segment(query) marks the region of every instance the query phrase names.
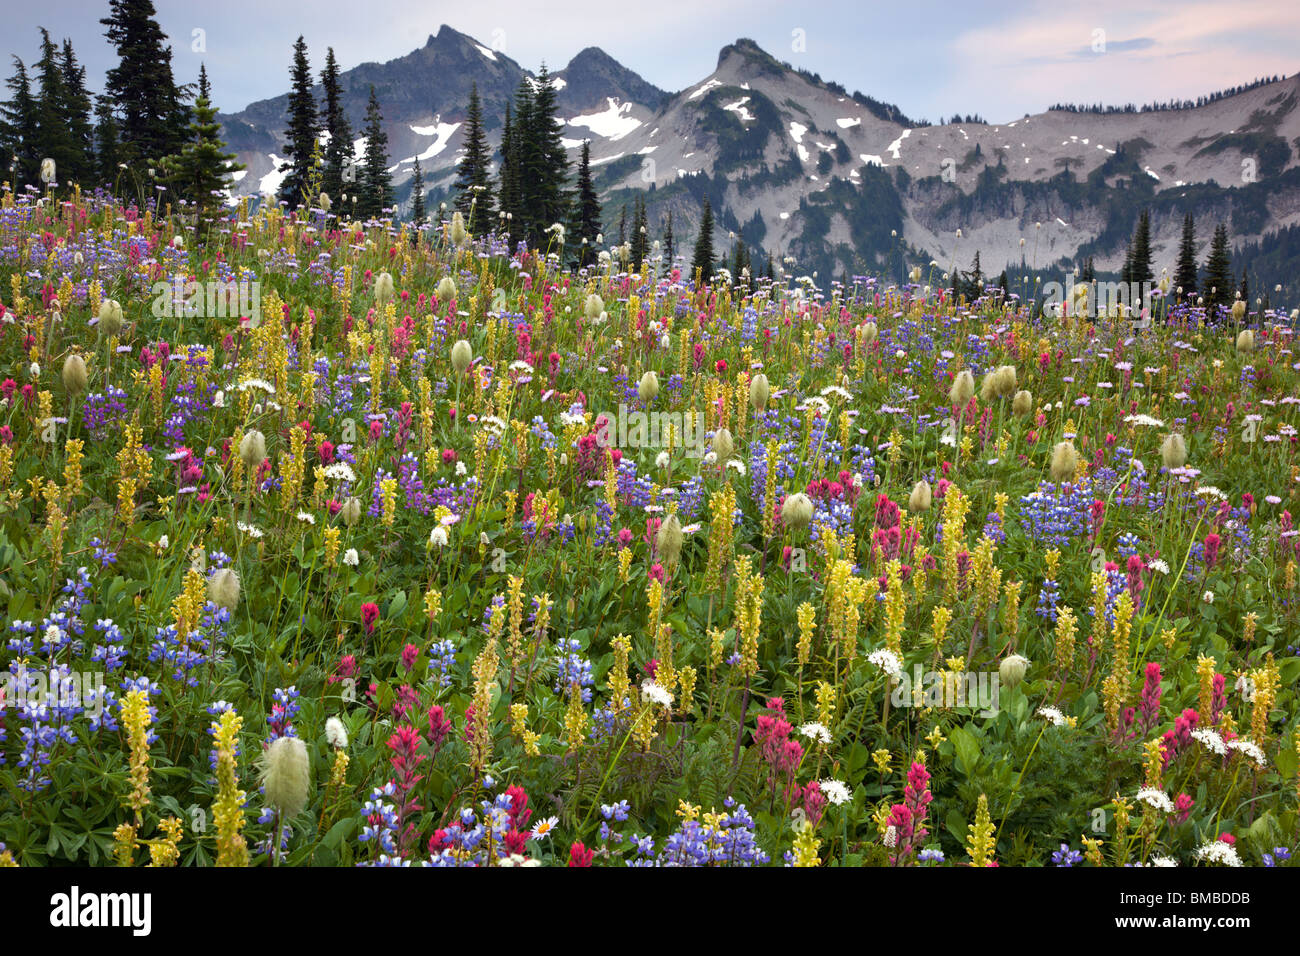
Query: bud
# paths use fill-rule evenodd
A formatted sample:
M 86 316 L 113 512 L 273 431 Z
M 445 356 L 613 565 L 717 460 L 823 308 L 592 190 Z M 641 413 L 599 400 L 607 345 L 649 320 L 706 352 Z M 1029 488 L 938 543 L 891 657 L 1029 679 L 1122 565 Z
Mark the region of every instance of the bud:
M 452 347 L 450 355 L 452 365 L 457 374 L 463 374 L 473 362 L 472 349 L 468 341 L 460 339 Z
M 265 436 L 259 430 L 252 430 L 243 436 L 239 448 L 239 455 L 245 466 L 252 470 L 260 466 L 266 457 L 266 447 Z
M 923 479 L 917 482 L 911 491 L 908 501 L 908 512 L 917 513 L 930 510 L 932 500 L 932 489 L 928 482 Z
M 659 383 L 655 372 L 653 370 L 645 372 L 638 383 L 638 394 L 641 399 L 646 402 L 652 401 L 659 394 Z
M 459 210 L 454 213 L 450 224 L 450 228 L 449 232 L 451 240 L 454 244 L 458 245 L 465 241 L 468 235 L 462 213 Z
M 348 498 L 339 511 L 345 525 L 349 527 L 353 526 L 359 519 L 361 512 L 361 505 L 359 499 L 354 496 Z
M 328 193 L 320 192 L 318 199 L 318 204 L 322 211 L 329 212 L 332 204 L 331 198 Z
M 117 335 L 121 330 L 124 323 L 122 307 L 115 299 L 104 299 L 101 304 L 99 311 L 99 328 L 103 335 L 109 337 Z
M 1010 688 L 1016 687 L 1023 679 L 1030 663 L 1028 659 L 1018 654 L 1012 654 L 1005 658 L 999 666 L 999 675 L 1001 683 Z
M 735 446 L 732 435 L 727 428 L 720 428 L 713 436 L 711 446 L 717 457 L 719 463 L 723 464 L 733 455 Z
M 1243 329 L 1238 334 L 1236 340 L 1236 349 L 1240 352 L 1250 352 L 1254 350 L 1255 343 L 1253 330 L 1249 329 Z
M 994 370 L 986 373 L 981 381 L 980 396 L 980 401 L 985 403 L 989 402 L 999 394 L 999 387 L 998 372 Z
M 390 273 L 384 271 L 379 274 L 375 281 L 374 294 L 376 306 L 381 308 L 394 299 L 394 284 Z
M 794 529 L 804 529 L 811 523 L 814 511 L 813 501 L 805 494 L 800 492 L 786 497 L 781 508 L 781 516 L 784 524 Z
M 208 599 L 215 605 L 233 611 L 239 601 L 241 585 L 238 574 L 230 568 L 223 568 L 216 571 L 208 580 Z
M 71 394 L 79 394 L 87 388 L 88 376 L 85 363 L 81 356 L 74 353 L 69 355 L 65 360 L 62 371 L 62 381 L 67 392 Z
M 449 276 L 444 276 L 436 288 L 436 294 L 439 300 L 443 302 L 449 302 L 457 297 L 457 288 L 453 279 Z
M 1032 394 L 1027 390 L 1021 390 L 1015 393 L 1012 403 L 1012 410 L 1014 415 L 1021 416 L 1029 414 L 1033 408 Z
M 261 779 L 267 803 L 278 811 L 282 818 L 292 818 L 307 806 L 310 776 L 308 755 L 305 743 L 301 738 L 285 736 L 274 740 L 263 754 L 261 762 Z
M 958 373 L 950 390 L 949 395 L 950 404 L 960 407 L 966 405 L 974 394 L 974 380 L 969 368 Z
M 1231 310 L 1231 314 L 1234 321 L 1238 322 L 1242 321 L 1245 316 L 1246 310 L 1246 304 L 1242 299 L 1237 299 L 1233 304 Z
M 661 524 L 656 537 L 656 549 L 659 556 L 665 565 L 674 565 L 679 559 L 683 543 L 683 531 L 679 520 L 675 514 L 670 514 Z
M 599 295 L 592 293 L 587 298 L 584 305 L 584 310 L 585 316 L 589 319 L 596 319 L 600 317 L 601 313 L 605 311 L 605 306 L 603 300 Z
M 1003 365 L 995 371 L 995 383 L 999 397 L 1013 396 L 1017 389 L 1017 378 L 1015 366 L 1010 365 Z
M 868 321 L 862 328 L 861 337 L 861 341 L 864 346 L 869 346 L 875 342 L 878 336 L 878 328 L 875 322 Z
M 765 374 L 760 372 L 750 380 L 749 397 L 751 407 L 757 412 L 762 412 L 765 408 L 770 396 L 770 388 L 768 380 Z
M 1185 440 L 1179 432 L 1169 434 L 1161 445 L 1160 452 L 1162 462 L 1168 469 L 1180 468 L 1186 463 L 1188 456 Z
M 1065 440 L 1056 445 L 1053 450 L 1050 466 L 1050 473 L 1053 480 L 1057 482 L 1065 481 L 1073 476 L 1077 469 L 1078 455 L 1071 441 Z

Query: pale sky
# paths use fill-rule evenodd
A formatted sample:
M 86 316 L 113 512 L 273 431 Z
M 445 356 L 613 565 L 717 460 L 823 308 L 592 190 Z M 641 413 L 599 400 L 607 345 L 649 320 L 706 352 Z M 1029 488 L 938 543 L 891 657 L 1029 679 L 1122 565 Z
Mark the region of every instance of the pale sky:
M 1300 4 L 1275 0 L 1179 3 L 1136 0 L 1109 0 L 1065 7 L 1056 0 L 971 0 L 961 3 L 831 0 L 816 4 L 783 0 L 659 0 L 646 6 L 564 0 L 541 3 L 498 0 L 307 0 L 288 4 L 275 0 L 155 0 L 161 25 L 172 41 L 174 66 L 180 82 L 196 79 L 200 61 L 206 62 L 217 106 L 228 113 L 287 89 L 291 46 L 299 32 L 306 37 L 313 70 L 318 73 L 330 44 L 345 70 L 362 62 L 391 60 L 421 45 L 445 22 L 535 71 L 542 61 L 557 70 L 585 46 L 597 46 L 659 87 L 675 92 L 710 75 L 721 46 L 748 36 L 776 57 L 899 107 L 910 117 L 930 119 L 974 112 L 997 124 L 1058 102 L 1113 103 L 1192 98 L 1262 76 L 1300 72 Z M 107 0 L 58 0 L 53 4 L 0 0 L 4 25 L 2 76 L 11 75 L 11 53 L 30 63 L 38 57 L 38 26 L 46 26 L 57 41 L 69 36 L 95 91 L 114 60 L 98 20 L 107 13 Z M 206 49 L 195 51 L 197 29 Z

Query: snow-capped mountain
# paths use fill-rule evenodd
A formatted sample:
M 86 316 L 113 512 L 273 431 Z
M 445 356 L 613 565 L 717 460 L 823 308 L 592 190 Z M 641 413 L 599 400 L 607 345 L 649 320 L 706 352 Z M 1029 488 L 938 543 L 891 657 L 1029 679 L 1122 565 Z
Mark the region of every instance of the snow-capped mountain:
M 709 197 L 717 214 L 722 248 L 728 231 L 777 256 L 794 258 L 797 270 L 830 274 L 892 269 L 923 256 L 964 269 L 977 249 L 987 272 L 1023 262 L 1042 268 L 1094 256 L 1098 270 L 1117 269 L 1140 208 L 1151 208 L 1156 269 L 1172 268 L 1184 212 L 1196 215 L 1202 244 L 1217 221 L 1227 222 L 1236 244 L 1300 222 L 1300 75 L 1260 84 L 1194 108 L 1109 113 L 1054 110 L 995 123 L 972 122 L 931 125 L 911 121 L 898 109 L 781 63 L 744 38 L 722 49 L 714 70 L 686 90 L 668 95 L 593 47 L 553 75 L 566 143 L 573 153 L 589 138 L 609 235 L 623 205 L 646 190 L 652 227 L 671 209 L 679 245 L 693 237 L 702 197 Z M 492 47 L 445 26 L 420 49 L 384 64 L 364 64 L 341 75 L 353 129 L 360 129 L 370 84 L 375 86 L 385 117 L 399 200 L 409 193 L 410 165 L 418 154 L 434 201 L 450 184 L 461 144 L 470 83 L 477 82 L 489 137 L 498 140 L 506 104 L 528 70 Z M 287 94 L 222 117 L 228 142 L 248 168 L 234 194 L 274 191 L 278 183 Z

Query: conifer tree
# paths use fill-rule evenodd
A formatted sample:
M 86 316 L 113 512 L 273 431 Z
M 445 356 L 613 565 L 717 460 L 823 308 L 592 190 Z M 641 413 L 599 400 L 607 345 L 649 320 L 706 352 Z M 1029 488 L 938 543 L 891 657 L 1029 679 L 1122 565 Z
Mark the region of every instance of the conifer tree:
M 504 219 L 502 229 L 516 239 L 525 237 L 526 229 L 523 182 L 525 172 L 523 166 L 522 143 L 526 136 L 532 108 L 532 89 L 525 77 L 516 93 L 513 116 L 509 103 L 506 108 L 505 122 L 500 150 L 502 158 L 499 174 L 500 183 L 499 196 L 499 219 Z
M 597 256 L 597 238 L 601 232 L 601 208 L 592 180 L 590 168 L 590 141 L 583 141 L 577 179 L 577 194 L 573 203 L 567 243 L 576 256 L 576 263 L 580 268 L 590 264 Z
M 695 244 L 692 262 L 692 277 L 698 272 L 701 283 L 707 283 L 711 278 L 714 268 L 713 236 L 714 226 L 714 218 L 710 203 L 706 197 L 703 204 L 699 233 Z
M 365 133 L 366 141 L 363 166 L 359 178 L 359 190 L 360 200 L 356 205 L 357 215 L 363 218 L 380 218 L 383 214 L 383 210 L 393 205 L 391 175 L 388 170 L 387 136 L 382 127 L 382 114 L 373 84 L 369 91 L 369 97 L 365 117 Z
M 1132 257 L 1130 267 L 1130 282 L 1141 283 L 1149 282 L 1154 279 L 1150 231 L 1150 215 L 1148 210 L 1143 210 L 1139 217 L 1132 244 Z
M 75 158 L 75 166 L 69 171 L 68 180 L 90 185 L 95 178 L 94 133 L 91 117 L 92 109 L 91 98 L 85 84 L 85 69 L 78 62 L 70 40 L 64 39 L 59 63 L 63 79 L 64 101 L 62 112 Z
M 495 204 L 491 190 L 490 166 L 492 152 L 488 144 L 483 124 L 481 105 L 476 83 L 472 83 L 467 111 L 466 132 L 462 156 L 457 169 L 455 208 L 461 212 L 470 235 L 478 236 L 488 232 L 494 224 Z
M 630 248 L 632 270 L 639 272 L 649 252 L 649 242 L 646 207 L 644 197 L 638 196 L 635 202 L 634 209 L 633 234 L 631 239 Z
M 183 100 L 184 90 L 176 85 L 173 74 L 171 48 L 165 45 L 166 37 L 156 19 L 156 13 L 152 0 L 109 0 L 110 15 L 99 22 L 106 27 L 106 37 L 117 50 L 119 63 L 106 74 L 105 96 L 119 117 L 117 136 L 126 162 L 152 163 L 176 152 L 184 138 L 190 114 Z
M 1251 303 L 1250 296 L 1250 290 L 1247 269 L 1243 267 L 1241 275 L 1241 283 L 1237 295 L 1245 303 L 1249 312 Z
M 1207 314 L 1212 317 L 1216 314 L 1216 308 L 1221 305 L 1230 305 L 1234 298 L 1232 286 L 1231 263 L 1228 236 L 1226 226 L 1221 223 L 1216 228 L 1202 279 L 1199 285 Z
M 20 185 L 37 183 L 40 159 L 38 145 L 38 110 L 26 66 L 19 57 L 13 56 L 15 72 L 6 82 L 11 96 L 0 109 L 0 142 L 4 147 L 4 163 L 8 178 L 16 189 Z
M 417 226 L 423 224 L 426 215 L 425 204 L 425 191 L 424 176 L 418 154 L 414 160 L 411 204 L 412 212 L 412 222 Z
M 327 49 L 325 66 L 320 77 L 325 97 L 320 117 L 324 130 L 328 134 L 321 177 L 321 190 L 329 195 L 332 200 L 338 200 L 345 191 L 345 176 L 355 175 L 355 169 L 350 173 L 346 170 L 355 163 L 352 129 L 342 102 L 339 68 L 332 47 Z
M 222 195 L 229 186 L 231 175 L 244 166 L 234 162 L 234 154 L 225 152 L 225 145 L 221 138 L 220 124 L 216 120 L 217 108 L 211 104 L 205 66 L 201 64 L 198 97 L 193 106 L 189 138 L 179 153 L 163 160 L 166 182 L 182 197 L 194 205 L 202 229 L 222 205 Z
M 1181 298 L 1195 297 L 1197 293 L 1197 267 L 1195 241 L 1195 225 L 1193 215 L 1189 212 L 1185 215 L 1174 279 L 1175 289 L 1181 288 Z
M 313 82 L 304 37 L 300 35 L 294 43 L 291 73 L 292 88 L 288 98 L 287 114 L 288 118 L 287 134 L 288 140 L 284 146 L 285 161 L 279 169 L 286 174 L 282 181 L 278 198 L 286 202 L 291 209 L 305 202 L 307 189 L 313 175 L 313 165 L 319 130 L 316 101 L 312 93 Z
M 112 104 L 106 96 L 97 97 L 95 110 L 96 122 L 94 133 L 95 147 L 95 167 L 98 180 L 105 188 L 112 189 L 118 180 L 121 164 L 124 160 L 119 137 L 117 120 L 113 113 Z
M 667 215 L 663 241 L 664 258 L 668 269 L 670 270 L 674 267 L 675 249 L 675 240 L 673 230 L 673 218 L 671 209 Z
M 569 201 L 566 188 L 569 173 L 567 155 L 561 136 L 562 129 L 557 120 L 556 90 L 544 63 L 534 85 L 525 77 L 524 85 L 533 87 L 525 117 L 522 107 L 517 111 L 516 126 L 524 134 L 516 140 L 520 158 L 521 188 L 524 229 L 519 230 L 519 215 L 516 216 L 516 229 L 526 236 L 533 247 L 542 247 L 551 224 L 565 221 Z

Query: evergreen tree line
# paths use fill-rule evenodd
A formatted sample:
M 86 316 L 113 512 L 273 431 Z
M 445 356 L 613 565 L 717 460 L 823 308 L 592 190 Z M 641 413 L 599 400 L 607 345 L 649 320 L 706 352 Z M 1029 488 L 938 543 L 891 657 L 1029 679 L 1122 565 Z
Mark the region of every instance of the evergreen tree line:
M 1091 105 L 1079 104 L 1056 104 L 1050 107 L 1048 111 L 1096 114 L 1127 114 L 1190 109 L 1204 106 L 1222 99 L 1240 94 L 1270 83 L 1275 83 L 1285 78 L 1277 75 L 1270 77 L 1263 77 L 1247 83 L 1198 97 L 1194 100 L 1174 100 L 1145 104 L 1139 107 L 1131 103 L 1120 106 L 1096 104 Z
M 56 46 L 47 29 L 40 28 L 40 56 L 31 70 L 21 58 L 13 55 L 13 73 L 5 83 L 10 97 L 0 105 L 0 156 L 7 157 L 7 178 L 13 187 L 68 184 L 133 191 L 143 199 L 156 184 L 166 187 L 169 199 L 187 200 L 202 218 L 219 207 L 231 173 L 240 169 L 222 143 L 205 67 L 201 66 L 198 84 L 176 84 L 171 65 L 171 49 L 158 23 L 152 0 L 109 0 L 109 15 L 100 21 L 120 61 L 106 73 L 104 93 L 92 99 L 86 85 L 86 75 L 68 39 Z M 40 175 L 45 160 L 53 160 L 55 180 L 47 184 Z

